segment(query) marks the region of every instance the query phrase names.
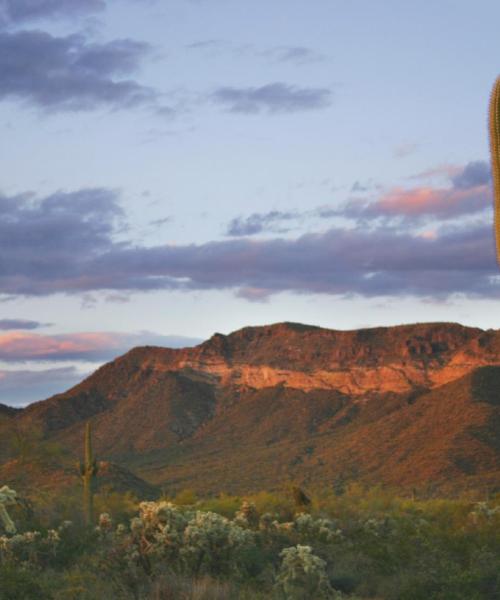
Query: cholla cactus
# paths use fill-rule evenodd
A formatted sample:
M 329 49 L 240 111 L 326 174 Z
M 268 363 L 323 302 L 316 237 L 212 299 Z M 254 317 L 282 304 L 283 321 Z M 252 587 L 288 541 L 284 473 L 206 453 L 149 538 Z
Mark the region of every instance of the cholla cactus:
M 494 194 L 495 222 L 495 228 L 497 255 L 497 260 L 500 265 L 500 77 L 498 77 L 494 84 L 491 96 L 489 110 L 489 124 L 490 146 Z
M 487 502 L 479 502 L 474 505 L 474 510 L 469 513 L 469 519 L 476 525 L 482 522 L 488 522 L 492 520 L 496 515 L 500 515 L 500 506 L 490 507 Z
M 197 573 L 204 571 L 215 575 L 228 570 L 238 570 L 238 553 L 254 543 L 254 533 L 242 528 L 220 515 L 210 512 L 197 511 L 189 521 L 184 532 L 182 553 L 193 571 Z
M 113 525 L 112 519 L 108 513 L 101 513 L 99 516 L 97 529 L 100 533 L 105 535 L 110 533 L 112 529 Z
M 87 422 L 85 431 L 84 452 L 84 461 L 80 463 L 80 473 L 83 483 L 83 501 L 85 521 L 87 525 L 91 525 L 93 522 L 93 484 L 98 471 L 97 463 L 93 456 L 91 438 L 91 426 L 90 422 Z
M 17 498 L 17 493 L 5 485 L 0 490 L 0 521 L 3 525 L 6 532 L 10 534 L 16 534 L 16 527 L 14 523 L 10 517 L 7 511 L 6 506 L 12 505 L 16 504 Z
M 234 521 L 236 524 L 244 528 L 257 529 L 259 525 L 259 515 L 254 503 L 245 500 L 242 504 L 239 511 L 236 513 Z
M 276 530 L 278 523 L 277 516 L 267 512 L 262 515 L 259 520 L 259 524 L 258 526 L 260 531 L 268 533 L 272 533 Z
M 10 536 L 0 536 L 0 563 L 4 564 L 8 563 L 16 565 L 26 566 L 31 564 L 40 567 L 48 564 L 49 561 L 56 557 L 60 548 L 61 540 L 61 535 L 64 535 L 64 529 L 60 527 L 57 529 L 50 529 L 44 534 L 38 531 L 30 531 Z
M 276 587 L 286 600 L 302 600 L 306 598 L 325 599 L 336 599 L 341 597 L 339 593 L 332 589 L 327 578 L 325 561 L 313 554 L 310 546 L 297 545 L 297 546 L 284 549 L 281 553 L 282 563 L 276 579 Z
M 294 529 L 302 539 L 302 541 L 308 540 L 318 540 L 329 543 L 342 540 L 343 536 L 342 532 L 336 525 L 334 521 L 323 518 L 316 519 L 307 513 L 300 513 L 295 516 L 294 523 Z

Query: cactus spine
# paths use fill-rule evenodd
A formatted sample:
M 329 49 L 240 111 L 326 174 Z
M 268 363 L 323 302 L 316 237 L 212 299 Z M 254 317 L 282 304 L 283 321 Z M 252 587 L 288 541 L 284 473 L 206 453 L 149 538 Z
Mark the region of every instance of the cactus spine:
M 489 130 L 491 159 L 493 183 L 494 205 L 495 216 L 494 217 L 494 226 L 496 242 L 496 251 L 497 261 L 500 266 L 500 76 L 496 80 L 491 94 L 489 112 Z
M 93 457 L 92 449 L 91 430 L 91 426 L 90 422 L 87 422 L 85 430 L 84 449 L 84 461 L 80 463 L 80 473 L 83 483 L 83 504 L 85 521 L 87 525 L 91 525 L 93 522 L 93 503 L 94 481 L 98 471 L 98 466 L 96 461 Z

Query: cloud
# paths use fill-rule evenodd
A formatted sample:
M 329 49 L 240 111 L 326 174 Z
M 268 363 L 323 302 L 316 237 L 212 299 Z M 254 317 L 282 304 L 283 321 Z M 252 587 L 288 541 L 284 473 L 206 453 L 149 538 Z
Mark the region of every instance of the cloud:
M 226 108 L 229 112 L 249 114 L 266 113 L 288 113 L 301 111 L 322 109 L 331 105 L 332 99 L 330 90 L 326 88 L 308 88 L 289 85 L 281 82 L 277 82 L 258 87 L 247 87 L 243 88 L 229 87 L 219 87 L 211 96 L 212 101 Z
M 419 144 L 415 143 L 406 143 L 400 145 L 395 148 L 393 154 L 395 158 L 404 158 L 415 153 L 419 149 Z
M 153 227 L 160 227 L 167 224 L 172 222 L 172 217 L 165 217 L 159 219 L 153 220 L 149 222 L 149 225 Z
M 359 224 L 349 229 L 334 227 L 326 231 L 306 234 L 294 239 L 274 238 L 262 240 L 234 239 L 199 244 L 142 246 L 115 239 L 116 226 L 123 217 L 115 192 L 98 189 L 56 194 L 38 200 L 28 196 L 0 198 L 0 255 L 3 261 L 0 276 L 0 294 L 9 297 L 104 291 L 124 294 L 136 291 L 165 290 L 233 290 L 249 297 L 257 295 L 244 290 L 258 290 L 257 296 L 282 292 L 375 296 L 403 295 L 444 297 L 456 293 L 495 298 L 500 297 L 500 287 L 494 255 L 493 231 L 490 225 L 477 225 L 436 228 L 431 236 L 415 233 L 411 227 L 399 228 L 382 224 L 369 228 Z
M 49 323 L 43 323 L 36 321 L 31 320 L 13 319 L 0 319 L 0 330 L 31 330 L 49 326 Z
M 290 62 L 298 65 L 309 64 L 325 60 L 324 56 L 315 51 L 310 48 L 302 46 L 279 46 L 260 52 L 261 56 L 265 57 L 277 62 Z
M 167 336 L 146 332 L 135 333 L 91 332 L 51 335 L 22 332 L 0 334 L 0 360 L 6 362 L 45 361 L 77 361 L 98 362 L 110 360 L 124 353 L 133 347 L 148 345 L 167 347 L 177 347 L 192 346 L 198 344 L 202 340 L 180 336 Z
M 226 235 L 235 237 L 252 235 L 266 231 L 273 230 L 277 223 L 290 220 L 298 217 L 298 214 L 290 212 L 275 211 L 271 211 L 267 213 L 255 213 L 245 218 L 241 217 L 237 217 L 229 223 Z M 283 231 L 283 229 L 278 229 L 278 231 Z
M 354 199 L 350 201 L 342 208 L 324 208 L 319 216 L 328 217 L 341 216 L 358 220 L 377 219 L 392 219 L 396 218 L 405 219 L 415 224 L 417 219 L 430 218 L 438 220 L 446 220 L 455 219 L 462 216 L 479 214 L 491 209 L 492 203 L 490 181 L 491 177 L 489 165 L 481 160 L 469 163 L 460 169 L 447 170 L 451 184 L 447 187 L 422 186 L 410 189 L 400 188 L 395 188 L 387 192 L 375 201 L 370 202 L 365 200 Z M 350 191 L 364 191 L 363 188 L 354 188 Z M 442 173 L 441 169 L 428 172 L 433 174 L 437 172 Z
M 461 216 L 483 212 L 491 206 L 489 186 L 478 186 L 477 188 L 460 190 L 438 189 L 430 187 L 422 187 L 409 190 L 398 188 L 392 190 L 375 202 L 367 204 L 352 202 L 345 209 L 345 216 L 355 216 L 359 218 L 398 217 L 412 218 L 419 217 L 431 217 L 441 220 L 454 219 Z
M 13 23 L 21 23 L 38 19 L 46 19 L 56 17 L 64 17 L 99 11 L 105 8 L 105 2 L 102 0 L 0 0 L 0 24 Z
M 412 180 L 425 180 L 444 179 L 451 180 L 454 176 L 463 171 L 463 167 L 455 165 L 449 164 L 442 164 L 411 175 L 406 178 Z
M 0 196 L 0 245 L 3 261 L 0 277 L 0 289 L 10 288 L 25 275 L 38 278 L 38 286 L 43 286 L 44 281 L 70 277 L 80 265 L 90 259 L 118 246 L 112 240 L 115 224 L 123 215 L 117 201 L 117 194 L 111 190 L 97 189 L 84 189 L 74 193 L 57 192 L 38 201 L 33 200 L 29 195 L 13 197 Z
M 149 49 L 147 44 L 128 39 L 115 40 L 104 44 L 91 43 L 83 35 L 72 35 L 64 37 L 56 37 L 41 31 L 32 30 L 15 32 L 0 32 L 0 100 L 17 99 L 49 111 L 77 111 L 88 110 L 103 106 L 122 108 L 153 103 L 155 99 L 155 92 L 133 80 L 124 78 L 136 70 Z
M 324 61 L 326 57 L 312 49 L 304 46 L 277 46 L 265 49 L 259 48 L 252 44 L 235 44 L 226 40 L 216 39 L 206 39 L 190 43 L 185 47 L 189 50 L 202 52 L 205 56 L 212 57 L 220 56 L 222 54 L 227 54 L 239 57 L 244 56 L 256 57 L 277 63 L 291 63 L 295 65 L 304 65 Z
M 477 161 L 473 162 L 469 162 L 463 169 L 463 170 L 452 176 L 453 187 L 460 190 L 469 189 L 479 186 L 485 186 L 489 184 L 491 180 L 491 172 L 489 164 L 484 161 Z
M 12 406 L 24 406 L 33 401 L 43 399 L 66 390 L 74 386 L 91 373 L 82 373 L 73 367 L 62 367 L 42 370 L 18 370 L 14 371 L 4 370 L 0 370 L 0 402 Z

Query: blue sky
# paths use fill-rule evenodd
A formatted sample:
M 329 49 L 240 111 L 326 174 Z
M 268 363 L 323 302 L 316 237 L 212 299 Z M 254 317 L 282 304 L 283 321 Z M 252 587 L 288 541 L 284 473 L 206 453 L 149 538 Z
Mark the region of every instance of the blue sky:
M 138 344 L 184 345 L 245 326 L 288 320 L 341 329 L 422 321 L 454 321 L 485 328 L 499 328 L 500 274 L 494 260 L 487 126 L 487 97 L 500 70 L 499 3 L 485 0 L 474 2 L 443 0 L 430 6 L 408 1 L 179 0 L 0 0 L 0 402 L 20 405 L 66 389 L 102 363 Z

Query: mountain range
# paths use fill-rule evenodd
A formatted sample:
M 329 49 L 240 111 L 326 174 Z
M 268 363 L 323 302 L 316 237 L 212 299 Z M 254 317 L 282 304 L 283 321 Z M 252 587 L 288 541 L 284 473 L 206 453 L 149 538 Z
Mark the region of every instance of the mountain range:
M 369 485 L 382 484 L 401 489 L 451 494 L 469 490 L 500 491 L 500 331 L 472 328 L 452 323 L 431 323 L 340 331 L 293 323 L 280 324 L 245 328 L 228 335 L 216 334 L 196 347 L 179 349 L 140 346 L 107 364 L 72 389 L 17 411 L 1 408 L 0 416 L 13 424 L 39 428 L 44 439 L 57 442 L 76 456 L 80 454 L 85 422 L 92 420 L 96 456 L 130 470 L 149 483 L 172 492 L 189 488 L 204 494 L 223 492 L 239 493 L 277 488 L 291 481 L 307 486 L 339 487 L 355 480 Z

